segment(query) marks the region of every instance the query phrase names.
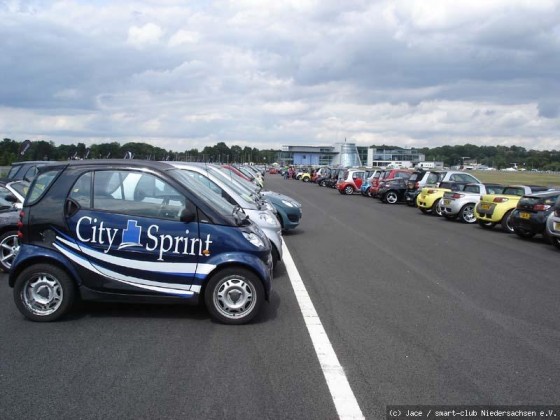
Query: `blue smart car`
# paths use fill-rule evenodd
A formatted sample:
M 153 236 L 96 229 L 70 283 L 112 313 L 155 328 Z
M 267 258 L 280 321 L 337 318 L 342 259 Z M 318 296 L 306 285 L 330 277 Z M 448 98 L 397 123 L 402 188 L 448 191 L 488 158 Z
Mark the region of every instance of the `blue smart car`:
M 66 162 L 41 168 L 31 186 L 22 211 L 19 231 L 20 249 L 11 269 L 9 283 L 14 289 L 15 304 L 24 316 L 35 321 L 53 321 L 67 313 L 76 299 L 148 302 L 181 302 L 195 304 L 202 300 L 213 318 L 225 324 L 240 324 L 248 322 L 258 314 L 270 294 L 272 273 L 271 245 L 264 233 L 248 219 L 241 209 L 215 197 L 214 193 L 195 186 L 188 175 L 164 162 L 103 160 Z

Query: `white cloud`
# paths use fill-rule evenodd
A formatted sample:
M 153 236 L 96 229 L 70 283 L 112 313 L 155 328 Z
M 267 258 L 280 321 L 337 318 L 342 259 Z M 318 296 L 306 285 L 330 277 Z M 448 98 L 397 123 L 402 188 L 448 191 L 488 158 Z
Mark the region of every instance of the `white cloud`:
M 163 35 L 163 30 L 157 25 L 153 23 L 148 23 L 142 26 L 133 26 L 129 28 L 128 33 L 127 43 L 136 47 L 141 48 L 147 45 L 153 45 L 158 43 Z
M 154 0 L 111 2 L 61 0 L 52 2 L 11 2 L 0 8 L 0 38 L 6 40 L 0 59 L 4 77 L 0 89 L 0 129 L 5 138 L 42 138 L 62 143 L 97 141 L 143 141 L 175 150 L 211 145 L 218 141 L 277 149 L 283 144 L 330 144 L 348 137 L 365 146 L 376 143 L 433 147 L 444 144 L 502 144 L 506 139 L 526 148 L 559 149 L 560 105 L 557 71 L 560 66 L 560 3 L 554 0 L 421 0 L 282 1 L 273 3 L 256 0 L 208 2 L 204 1 Z

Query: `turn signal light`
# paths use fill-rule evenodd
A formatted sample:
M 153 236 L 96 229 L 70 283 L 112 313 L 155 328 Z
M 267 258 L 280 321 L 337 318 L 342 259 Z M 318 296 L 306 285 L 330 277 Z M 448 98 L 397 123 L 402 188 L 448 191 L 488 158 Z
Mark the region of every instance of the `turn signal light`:
M 505 197 L 495 197 L 493 201 L 493 202 L 497 203 L 501 203 L 509 201 L 509 199 Z

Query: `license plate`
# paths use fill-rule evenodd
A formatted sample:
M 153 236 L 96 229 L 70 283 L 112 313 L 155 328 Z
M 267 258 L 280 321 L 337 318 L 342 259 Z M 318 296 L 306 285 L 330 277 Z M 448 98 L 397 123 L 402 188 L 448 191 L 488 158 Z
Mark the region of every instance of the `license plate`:
M 528 219 L 530 218 L 530 214 L 525 212 L 521 212 L 520 214 L 520 218 L 524 219 Z
M 447 199 L 443 201 L 444 205 L 447 206 L 450 204 L 450 200 L 448 199 Z
M 553 227 L 554 231 L 560 231 L 560 223 L 556 222 L 553 222 Z
M 481 202 L 480 207 L 481 209 L 485 210 L 489 210 L 490 208 L 490 204 L 482 203 Z

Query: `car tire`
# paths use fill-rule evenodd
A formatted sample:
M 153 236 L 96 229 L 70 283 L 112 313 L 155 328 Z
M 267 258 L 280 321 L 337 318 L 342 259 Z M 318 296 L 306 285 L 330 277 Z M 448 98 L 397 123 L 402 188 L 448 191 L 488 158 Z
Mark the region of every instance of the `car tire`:
M 234 325 L 244 324 L 250 321 L 259 313 L 264 301 L 264 288 L 260 279 L 252 272 L 243 268 L 237 267 L 233 267 L 222 270 L 211 277 L 205 289 L 204 299 L 206 307 L 213 319 L 223 324 Z
M 506 233 L 514 233 L 514 231 L 513 227 L 510 222 L 510 218 L 513 211 L 514 210 L 508 210 L 510 211 L 506 212 L 501 221 L 501 225 L 503 229 Z
M 309 177 L 305 177 L 301 179 L 303 180 L 302 181 L 306 183 L 310 181 L 310 178 Z
M 535 233 L 534 232 L 530 232 L 522 229 L 516 228 L 514 228 L 514 233 L 521 238 L 526 239 L 530 239 L 534 237 L 535 235 Z
M 422 207 L 418 207 L 420 211 L 424 214 L 429 214 L 431 213 L 431 209 L 427 209 Z
M 482 220 L 478 220 L 478 222 L 479 226 L 483 228 L 488 230 L 493 229 L 496 223 L 484 221 Z
M 440 198 L 433 203 L 431 210 L 433 211 L 431 213 L 436 216 L 440 216 L 439 217 L 443 216 L 443 214 L 442 199 Z
M 476 223 L 477 219 L 474 213 L 474 209 L 475 205 L 472 203 L 466 203 L 461 209 L 459 213 L 459 217 L 461 221 L 461 222 L 465 223 L 470 224 Z
M 352 195 L 354 192 L 354 188 L 350 185 L 349 185 L 344 188 L 344 193 L 347 195 Z
M 384 197 L 384 201 L 389 204 L 396 204 L 398 201 L 398 194 L 394 191 L 390 191 L 386 193 Z
M 326 182 L 323 180 L 321 180 L 318 185 L 321 187 L 325 187 L 326 186 Z
M 560 238 L 556 237 L 549 237 L 550 239 L 551 244 L 556 247 L 556 248 L 560 250 Z
M 33 321 L 44 322 L 49 322 L 57 320 L 67 313 L 71 308 L 77 296 L 76 285 L 66 272 L 59 267 L 49 264 L 36 264 L 25 269 L 17 276 L 14 287 L 14 297 L 15 303 L 20 312 L 27 318 Z
M 5 272 L 9 272 L 12 264 L 19 250 L 19 246 L 18 233 L 16 230 L 6 232 L 0 236 L 0 270 Z

